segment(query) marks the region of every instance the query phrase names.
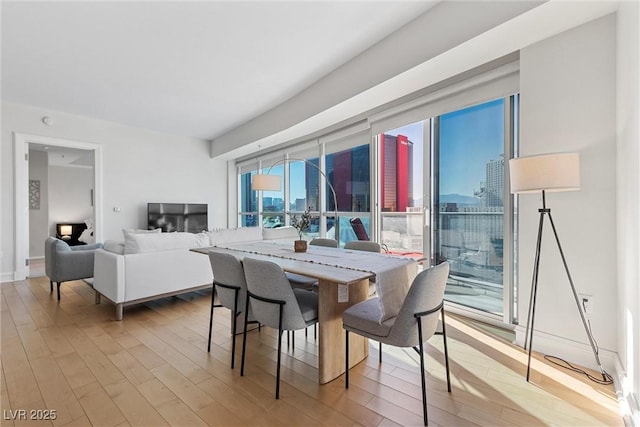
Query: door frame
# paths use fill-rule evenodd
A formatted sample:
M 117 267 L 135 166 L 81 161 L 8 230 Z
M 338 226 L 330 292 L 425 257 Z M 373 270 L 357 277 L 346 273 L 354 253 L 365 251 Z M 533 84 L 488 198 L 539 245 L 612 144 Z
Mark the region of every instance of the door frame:
M 30 134 L 13 132 L 14 154 L 14 217 L 15 221 L 14 240 L 14 281 L 25 280 L 29 274 L 28 260 L 29 256 L 29 193 L 28 189 L 29 173 L 28 155 L 30 143 L 86 150 L 94 152 L 94 234 L 96 241 L 101 241 L 103 229 L 102 204 L 102 145 L 92 143 Z

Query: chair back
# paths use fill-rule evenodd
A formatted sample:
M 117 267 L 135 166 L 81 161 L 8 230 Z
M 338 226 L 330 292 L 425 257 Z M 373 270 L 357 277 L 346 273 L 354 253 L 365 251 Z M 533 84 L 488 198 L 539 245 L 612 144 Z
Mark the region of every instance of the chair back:
M 209 251 L 209 257 L 212 269 L 214 282 L 224 285 L 233 286 L 240 288 L 238 294 L 238 307 L 244 307 L 246 300 L 246 296 L 247 286 L 241 261 L 232 254 Z M 233 290 L 219 286 L 215 288 L 220 302 L 223 306 L 232 310 L 234 309 L 235 291 Z
M 356 241 L 350 241 L 345 243 L 344 249 L 351 250 L 363 251 L 376 252 L 381 253 L 381 246 L 376 242 L 370 241 L 358 240 Z
M 434 267 L 423 270 L 414 279 L 389 334 L 388 344 L 401 347 L 418 346 L 418 333 L 417 322 L 414 314 L 431 310 L 439 306 L 443 301 L 446 284 L 449 273 L 449 263 L 445 262 Z M 427 341 L 435 332 L 438 324 L 439 310 L 422 317 L 422 325 L 423 341 Z
M 248 291 L 254 295 L 271 300 L 284 301 L 283 312 L 283 330 L 289 330 L 302 329 L 306 327 L 299 305 L 289 282 L 280 266 L 272 262 L 245 257 L 243 261 L 244 272 Z M 279 305 L 250 298 L 250 305 L 253 315 L 258 322 L 275 329 L 279 327 Z
M 338 246 L 338 241 L 334 239 L 324 238 L 313 238 L 309 243 L 309 245 L 322 246 L 326 247 L 337 248 Z

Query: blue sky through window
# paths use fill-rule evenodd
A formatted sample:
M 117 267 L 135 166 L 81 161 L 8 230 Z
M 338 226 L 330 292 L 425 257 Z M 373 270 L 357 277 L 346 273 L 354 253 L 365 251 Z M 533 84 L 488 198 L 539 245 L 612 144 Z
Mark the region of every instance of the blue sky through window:
M 503 153 L 504 142 L 504 99 L 493 101 L 449 113 L 441 116 L 440 127 L 440 194 L 459 194 L 467 196 L 473 196 L 474 190 L 479 190 L 481 184 L 486 178 L 486 163 L 490 160 L 498 160 Z

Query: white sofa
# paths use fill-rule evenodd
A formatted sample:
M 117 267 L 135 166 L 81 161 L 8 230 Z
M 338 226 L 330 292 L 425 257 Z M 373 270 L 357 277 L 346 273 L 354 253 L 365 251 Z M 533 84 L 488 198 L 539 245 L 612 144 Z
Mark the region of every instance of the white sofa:
M 125 233 L 124 243 L 109 241 L 105 242 L 104 248 L 96 251 L 94 269 L 94 289 L 96 293 L 96 304 L 104 297 L 116 305 L 116 320 L 123 320 L 123 307 L 155 299 L 210 287 L 213 279 L 210 263 L 207 256 L 188 250 L 194 248 L 212 246 L 225 243 L 262 240 L 264 238 L 271 240 L 294 240 L 298 237 L 294 227 L 284 227 L 277 229 L 252 228 L 227 229 L 204 233 Z

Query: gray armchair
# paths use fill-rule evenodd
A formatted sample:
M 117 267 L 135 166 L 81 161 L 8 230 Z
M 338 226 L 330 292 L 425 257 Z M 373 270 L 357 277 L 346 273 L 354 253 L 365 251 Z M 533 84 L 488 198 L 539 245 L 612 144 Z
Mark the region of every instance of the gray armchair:
M 53 282 L 57 282 L 57 297 L 60 301 L 60 286 L 62 282 L 90 278 L 94 276 L 94 257 L 95 249 L 102 248 L 103 244 L 84 245 L 71 247 L 65 242 L 59 239 L 52 237 L 48 237 L 45 242 L 45 271 L 50 280 L 50 292 L 53 292 Z

